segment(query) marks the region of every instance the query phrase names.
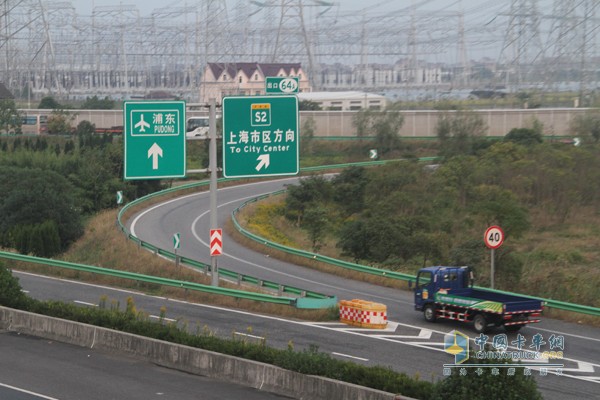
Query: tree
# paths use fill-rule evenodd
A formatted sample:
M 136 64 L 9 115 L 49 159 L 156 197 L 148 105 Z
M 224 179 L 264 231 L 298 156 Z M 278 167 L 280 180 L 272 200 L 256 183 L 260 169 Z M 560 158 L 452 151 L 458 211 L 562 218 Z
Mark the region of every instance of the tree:
M 375 145 L 382 155 L 399 148 L 400 144 L 400 138 L 399 133 L 404 121 L 403 116 L 397 111 L 387 109 L 377 117 L 373 124 L 373 127 L 375 131 Z
M 47 97 L 42 98 L 38 106 L 38 109 L 59 109 L 63 107 L 51 96 L 45 96 Z
M 107 96 L 103 99 L 99 99 L 97 95 L 92 96 L 94 97 L 87 97 L 85 101 L 80 108 L 85 109 L 104 109 L 109 110 L 113 109 L 115 105 L 115 101 L 108 98 Z
M 310 117 L 303 122 L 301 131 L 302 135 L 301 146 L 302 151 L 306 153 L 311 153 L 313 149 L 314 134 L 316 126 L 314 118 Z
M 0 213 L 3 217 L 0 221 L 0 237 L 8 241 L 2 244 L 7 247 L 15 246 L 14 242 L 10 239 L 8 233 L 13 231 L 17 226 L 28 226 L 32 229 L 45 221 L 53 221 L 57 226 L 60 239 L 60 246 L 63 250 L 71 243 L 82 235 L 83 231 L 79 205 L 80 201 L 72 184 L 61 175 L 53 171 L 29 168 L 3 167 L 0 176 Z M 47 233 L 54 229 L 50 222 L 40 234 Z M 23 234 L 21 235 L 29 240 L 33 233 Z M 30 246 L 23 243 L 19 245 L 25 247 Z M 43 249 L 43 245 L 36 247 L 38 249 Z M 53 236 L 50 240 L 54 240 Z
M 587 111 L 584 115 L 580 115 L 574 118 L 571 123 L 570 129 L 573 135 L 580 135 L 584 137 L 590 138 L 593 142 L 600 142 L 600 112 L 596 110 L 591 111 Z
M 364 260 L 370 259 L 371 255 L 370 249 L 370 245 L 365 223 L 361 220 L 352 220 L 347 222 L 342 226 L 338 235 L 339 239 L 335 247 L 342 248 L 342 255 L 352 257 L 356 263 L 361 259 Z
M 2 99 L 0 102 L 0 133 L 14 133 L 21 134 L 21 116 L 15 104 L 14 100 L 8 99 Z
M 365 203 L 365 194 L 368 181 L 366 174 L 366 170 L 362 167 L 351 167 L 345 169 L 332 180 L 333 194 L 333 198 L 344 211 L 346 215 L 357 213 L 363 210 Z
M 300 111 L 321 111 L 322 109 L 319 103 L 313 101 L 307 100 L 303 100 L 299 102 L 298 106 Z
M 285 202 L 285 214 L 288 219 L 295 220 L 297 225 L 301 227 L 305 211 L 317 202 L 330 198 L 331 187 L 329 182 L 322 176 L 318 175 L 314 175 L 300 181 L 299 185 L 293 185 L 289 187 Z
M 51 113 L 47 120 L 48 132 L 50 134 L 71 134 L 72 129 L 71 124 L 75 120 L 75 115 L 67 111 L 63 110 L 54 109 Z
M 76 129 L 76 133 L 78 136 L 89 135 L 90 135 L 94 133 L 96 128 L 94 124 L 89 121 L 85 120 L 83 120 L 77 125 Z
M 369 109 L 361 109 L 353 116 L 352 121 L 357 133 L 357 137 L 364 137 L 369 135 L 372 130 L 373 126 L 372 117 L 373 119 L 373 112 Z
M 309 237 L 313 252 L 318 252 L 322 246 L 321 242 L 324 236 L 328 222 L 327 217 L 328 213 L 326 209 L 316 205 L 315 207 L 311 207 L 305 211 L 303 222 L 303 228 L 308 231 Z
M 15 308 L 22 308 L 28 303 L 29 299 L 23 291 L 17 278 L 12 275 L 11 271 L 6 268 L 3 263 L 0 262 L 0 305 Z
M 529 146 L 543 142 L 543 139 L 541 133 L 531 128 L 512 128 L 503 139 L 505 141 L 509 141 L 524 145 L 525 146 Z
M 440 142 L 440 156 L 447 158 L 457 155 L 467 155 L 474 154 L 479 145 L 478 141 L 484 136 L 487 129 L 486 124 L 480 116 L 470 112 L 458 111 L 456 112 L 447 112 L 442 114 L 438 121 L 436 128 L 437 136 Z
M 381 112 L 375 112 L 369 109 L 363 109 L 357 112 L 353 117 L 353 125 L 355 126 L 358 137 L 364 137 L 374 133 L 375 139 L 375 144 L 380 153 L 384 154 L 399 148 L 400 140 L 399 133 L 404 121 L 403 117 L 392 105 Z

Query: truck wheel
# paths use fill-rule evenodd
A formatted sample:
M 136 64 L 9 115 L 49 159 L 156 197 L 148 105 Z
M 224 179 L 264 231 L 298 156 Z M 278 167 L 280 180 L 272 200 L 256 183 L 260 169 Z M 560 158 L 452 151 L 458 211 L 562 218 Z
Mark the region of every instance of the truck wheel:
M 519 331 L 522 327 L 524 325 L 508 325 L 504 327 L 507 332 L 515 332 Z
M 423 310 L 425 320 L 429 322 L 435 322 L 436 320 L 436 310 L 434 305 L 433 304 L 429 304 L 424 307 L 424 312 Z
M 473 325 L 475 330 L 479 333 L 483 333 L 487 332 L 488 329 L 487 324 L 487 320 L 484 314 L 476 314 L 473 320 Z

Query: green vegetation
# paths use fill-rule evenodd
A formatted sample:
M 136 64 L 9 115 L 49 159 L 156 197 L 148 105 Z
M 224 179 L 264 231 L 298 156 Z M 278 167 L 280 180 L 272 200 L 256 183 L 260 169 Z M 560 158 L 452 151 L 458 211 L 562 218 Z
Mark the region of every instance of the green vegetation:
M 512 367 L 491 368 L 485 364 L 498 364 L 498 359 L 479 359 L 472 350 L 468 363 L 481 364 L 481 368 L 472 370 L 466 375 L 460 375 L 460 368 L 452 368 L 451 375 L 436 385 L 435 393 L 431 398 L 435 400 L 461 400 L 465 399 L 476 400 L 500 399 L 509 400 L 518 400 L 522 399 L 535 400 L 542 400 L 542 396 L 537 389 L 537 385 L 533 377 L 524 375 L 522 368 L 516 364 Z M 511 360 L 502 359 L 500 363 L 509 365 L 513 364 Z M 507 373 L 508 368 L 514 368 L 512 376 Z
M 161 188 L 160 181 L 122 182 L 122 146 L 109 135 L 92 135 L 89 131 L 81 130 L 75 141 L 69 138 L 38 137 L 34 139 L 16 136 L 0 140 L 0 216 L 0 246 L 17 249 L 21 253 L 50 257 L 63 251 L 83 234 L 83 220 L 98 211 L 116 206 L 115 201 L 116 191 L 122 190 L 126 198 L 134 198 Z
M 479 285 L 489 284 L 489 252 L 483 244 L 482 235 L 486 227 L 495 224 L 502 226 L 507 236 L 504 245 L 496 251 L 496 281 L 498 288 L 594 306 L 600 305 L 596 289 L 600 282 L 597 270 L 600 252 L 593 243 L 598 233 L 600 205 L 600 156 L 594 143 L 580 146 L 541 142 L 536 126 L 512 132 L 505 140 L 481 144 L 467 129 L 480 124 L 445 121 L 458 135 L 448 135 L 439 146 L 440 153 L 448 154 L 436 168 L 426 168 L 416 161 L 408 160 L 371 168 L 346 168 L 330 181 L 318 175 L 306 176 L 299 184 L 289 187 L 287 195 L 281 202 L 268 205 L 262 212 L 271 214 L 279 236 L 294 238 L 292 246 L 351 261 L 412 273 L 422 266 L 433 264 L 470 265 L 476 269 Z M 268 226 L 249 229 L 270 240 Z M 454 118 L 465 118 L 459 112 Z M 280 218 L 287 219 L 287 226 Z
M 253 343 L 237 339 L 226 339 L 218 337 L 206 327 L 203 329 L 197 328 L 195 333 L 188 332 L 187 324 L 168 323 L 164 320 L 165 310 L 161 309 L 161 319 L 157 322 L 151 321 L 146 313 L 137 310 L 132 299 L 128 298 L 124 311 L 120 309 L 120 304 L 113 302 L 109 305 L 106 298 L 102 298 L 97 308 L 80 307 L 76 305 L 53 301 L 40 301 L 29 298 L 21 290 L 19 283 L 4 266 L 0 263 L 0 305 L 16 308 L 36 313 L 90 324 L 171 342 L 274 365 L 289 370 L 301 373 L 325 377 L 423 400 L 443 398 L 460 399 L 479 399 L 483 397 L 472 397 L 484 387 L 492 398 L 496 395 L 512 400 L 517 393 L 526 394 L 527 399 L 541 399 L 534 380 L 524 376 L 495 376 L 490 373 L 483 374 L 478 377 L 469 375 L 477 384 L 466 382 L 464 378 L 455 373 L 445 380 L 435 383 L 420 380 L 381 366 L 369 367 L 336 359 L 325 353 L 319 352 L 318 347 L 313 345 L 302 351 L 295 351 L 293 343 L 289 343 L 287 349 L 277 349 L 267 346 L 265 341 Z M 461 390 L 463 384 L 474 391 Z M 446 397 L 451 388 L 453 397 Z
M 80 108 L 85 110 L 90 109 L 104 109 L 109 110 L 114 109 L 115 105 L 115 101 L 108 98 L 107 96 L 103 99 L 99 99 L 97 95 L 92 96 L 94 97 L 87 97 L 85 101 Z
M 14 101 L 9 99 L 0 99 L 0 133 L 14 133 L 19 134 L 21 131 L 21 121 L 19 112 Z

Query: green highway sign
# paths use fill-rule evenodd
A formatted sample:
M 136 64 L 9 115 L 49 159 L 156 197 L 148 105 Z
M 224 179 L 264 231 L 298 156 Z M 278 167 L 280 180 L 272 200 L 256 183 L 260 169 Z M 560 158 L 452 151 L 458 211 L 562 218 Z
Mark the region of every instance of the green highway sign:
M 275 96 L 224 97 L 222 105 L 223 113 L 223 175 L 228 178 L 286 175 L 296 175 L 299 171 L 299 140 L 298 117 L 298 101 L 296 96 L 291 95 Z
M 138 179 L 156 179 L 185 177 L 186 169 L 185 101 L 125 101 L 123 108 L 124 134 L 124 178 L 129 180 Z
M 265 82 L 266 86 L 265 90 L 267 94 L 285 94 L 298 93 L 299 89 L 299 81 L 298 77 L 266 77 Z

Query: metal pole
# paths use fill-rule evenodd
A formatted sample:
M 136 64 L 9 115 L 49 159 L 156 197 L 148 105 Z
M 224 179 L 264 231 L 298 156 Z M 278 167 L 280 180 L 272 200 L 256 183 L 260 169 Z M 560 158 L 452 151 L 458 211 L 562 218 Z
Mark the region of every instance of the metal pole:
M 217 151 L 216 128 L 216 114 L 215 110 L 216 106 L 215 99 L 211 98 L 209 101 L 210 106 L 209 113 L 209 159 L 210 181 L 210 223 L 211 229 L 218 229 L 217 214 Z M 216 256 L 211 256 L 212 286 L 219 286 L 219 280 L 217 262 Z
M 494 289 L 494 284 L 495 266 L 495 253 L 494 249 L 491 249 L 491 288 Z

